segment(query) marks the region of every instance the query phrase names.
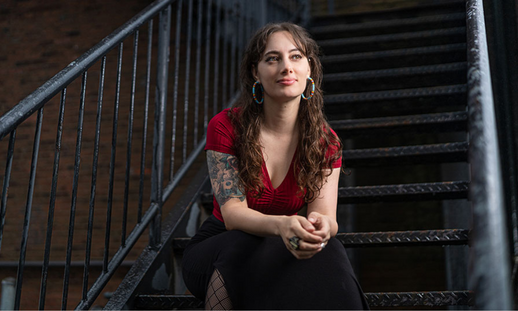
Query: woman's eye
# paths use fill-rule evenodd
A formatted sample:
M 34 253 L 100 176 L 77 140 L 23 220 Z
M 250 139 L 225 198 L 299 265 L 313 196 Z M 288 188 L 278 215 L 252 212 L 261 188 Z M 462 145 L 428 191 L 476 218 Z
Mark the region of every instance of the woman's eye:
M 297 60 L 302 59 L 302 55 L 298 54 L 294 54 L 296 55 L 292 55 L 292 59 L 293 59 Z
M 266 62 L 268 62 L 277 61 L 278 59 L 279 58 L 275 56 L 271 56 L 266 58 Z

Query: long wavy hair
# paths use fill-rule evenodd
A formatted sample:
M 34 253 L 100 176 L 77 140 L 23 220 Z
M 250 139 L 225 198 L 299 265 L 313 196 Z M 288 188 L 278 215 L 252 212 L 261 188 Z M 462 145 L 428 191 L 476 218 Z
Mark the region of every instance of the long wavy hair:
M 295 160 L 295 177 L 299 189 L 298 193 L 306 202 L 310 202 L 317 198 L 324 183 L 333 170 L 332 165 L 341 155 L 341 143 L 338 137 L 332 133 L 323 112 L 323 96 L 321 88 L 323 74 L 322 67 L 319 57 L 319 46 L 302 27 L 291 23 L 277 23 L 266 25 L 257 31 L 249 42 L 244 54 L 240 69 L 241 96 L 229 112 L 236 134 L 235 150 L 238 163 L 239 177 L 243 191 L 252 191 L 254 196 L 259 197 L 265 188 L 262 178 L 262 168 L 263 162 L 262 147 L 259 140 L 260 129 L 263 121 L 263 105 L 259 105 L 253 100 L 252 87 L 255 81 L 252 71 L 258 64 L 264 53 L 269 38 L 274 32 L 286 31 L 292 35 L 296 46 L 309 62 L 311 70 L 311 76 L 315 83 L 315 91 L 313 97 L 308 100 L 301 99 L 298 115 L 300 135 Z M 310 93 L 309 82 L 304 92 L 306 98 Z M 334 155 L 327 152 L 330 146 L 334 146 Z M 255 91 L 260 93 L 259 87 Z M 257 94 L 260 99 L 262 94 Z

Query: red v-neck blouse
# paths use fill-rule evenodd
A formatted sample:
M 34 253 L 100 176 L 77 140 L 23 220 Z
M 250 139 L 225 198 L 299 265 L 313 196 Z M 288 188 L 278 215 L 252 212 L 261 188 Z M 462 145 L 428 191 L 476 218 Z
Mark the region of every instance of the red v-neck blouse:
M 265 183 L 265 188 L 261 197 L 255 198 L 248 192 L 246 196 L 248 207 L 263 213 L 273 215 L 294 215 L 304 206 L 304 198 L 297 195 L 298 189 L 295 177 L 294 168 L 294 156 L 287 174 L 282 182 L 277 188 L 273 188 L 267 169 L 265 162 L 263 160 L 262 171 L 262 179 Z M 211 150 L 228 154 L 235 155 L 234 145 L 235 137 L 234 128 L 228 115 L 229 109 L 225 109 L 212 118 L 208 125 L 207 132 L 207 137 L 205 150 Z M 223 222 L 220 207 L 214 196 L 213 201 L 214 208 L 212 213 L 216 218 Z M 332 155 L 337 148 L 331 145 L 327 152 L 326 156 Z M 337 168 L 341 167 L 341 157 L 333 163 L 333 168 Z M 334 135 L 337 134 L 331 130 Z

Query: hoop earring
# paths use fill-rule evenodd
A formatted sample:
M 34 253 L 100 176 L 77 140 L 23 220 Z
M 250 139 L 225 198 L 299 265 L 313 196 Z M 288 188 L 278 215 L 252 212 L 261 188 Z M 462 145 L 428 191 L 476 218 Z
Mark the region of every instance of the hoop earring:
M 314 80 L 310 77 L 307 78 L 311 81 L 312 85 L 311 91 L 309 96 L 307 97 L 304 96 L 304 93 L 301 94 L 301 97 L 306 100 L 308 100 L 312 98 L 314 94 L 315 90 L 315 85 Z
M 260 105 L 261 104 L 264 102 L 264 95 L 259 102 L 258 98 L 257 100 L 256 91 L 256 85 L 259 85 L 261 89 L 261 92 L 264 92 L 264 90 L 262 86 L 259 81 L 256 81 L 253 85 L 252 89 L 252 93 L 254 101 L 258 104 Z

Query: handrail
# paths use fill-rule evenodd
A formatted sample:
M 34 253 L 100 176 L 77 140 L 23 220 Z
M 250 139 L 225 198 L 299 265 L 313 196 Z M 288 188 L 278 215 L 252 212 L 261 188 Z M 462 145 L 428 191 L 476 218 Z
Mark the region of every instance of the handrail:
M 470 196 L 473 214 L 473 229 L 471 235 L 470 263 L 468 287 L 475 292 L 475 309 L 512 309 L 510 278 L 510 269 L 506 228 L 505 213 L 499 155 L 499 150 L 491 80 L 482 0 L 467 0 L 468 83 L 469 137 L 470 141 L 469 156 L 471 173 Z

